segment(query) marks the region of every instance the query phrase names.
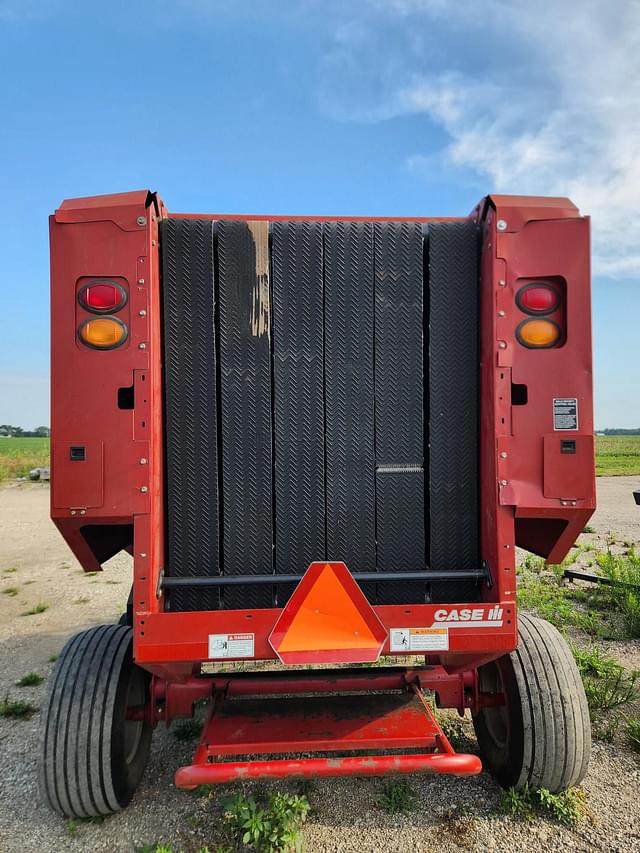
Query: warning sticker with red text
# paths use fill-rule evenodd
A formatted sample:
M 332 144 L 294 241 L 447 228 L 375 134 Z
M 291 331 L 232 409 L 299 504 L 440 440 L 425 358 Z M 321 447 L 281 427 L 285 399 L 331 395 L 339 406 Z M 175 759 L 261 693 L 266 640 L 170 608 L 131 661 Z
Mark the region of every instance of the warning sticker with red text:
M 255 635 L 252 633 L 236 633 L 234 634 L 213 634 L 208 636 L 208 656 L 211 659 L 222 658 L 231 658 L 254 657 L 254 641 Z
M 430 651 L 445 651 L 449 649 L 449 637 L 448 626 L 429 628 L 396 628 L 390 629 L 390 651 L 395 652 L 404 652 L 408 653 Z

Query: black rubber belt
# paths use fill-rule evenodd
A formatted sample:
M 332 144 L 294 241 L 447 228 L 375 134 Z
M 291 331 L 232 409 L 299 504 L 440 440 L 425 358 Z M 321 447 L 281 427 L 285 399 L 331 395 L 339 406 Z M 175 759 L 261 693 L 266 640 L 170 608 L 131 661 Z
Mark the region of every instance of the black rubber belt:
M 276 572 L 287 574 L 304 572 L 311 561 L 325 558 L 324 418 L 323 313 L 323 249 L 322 224 L 317 222 L 275 222 L 272 226 L 272 255 L 274 407 L 275 562 Z M 278 603 L 286 602 L 294 588 L 290 586 L 277 589 Z
M 432 223 L 428 230 L 429 325 L 428 330 L 429 396 L 429 459 L 430 569 L 439 570 L 455 566 L 461 569 L 473 569 L 479 567 L 478 518 L 478 375 L 479 369 L 478 336 L 478 230 L 473 221 Z M 431 587 L 432 601 L 439 602 L 477 600 L 477 585 L 436 582 Z
M 214 314 L 214 226 L 210 220 L 166 220 L 161 223 L 163 302 L 167 538 L 166 576 L 176 577 L 214 575 L 219 572 L 219 510 L 217 468 L 216 375 Z M 217 589 L 187 589 L 172 590 L 169 603 L 172 610 L 214 609 L 218 607 L 219 593 Z
M 222 452 L 223 508 L 223 571 L 228 575 L 269 574 L 273 569 L 271 391 L 270 315 L 268 222 L 220 221 L 218 225 L 218 266 L 219 276 Z M 268 587 L 246 586 L 225 590 L 223 605 L 225 609 L 269 607 L 273 600 L 272 591 Z
M 324 224 L 325 280 L 325 353 L 327 557 L 344 561 L 352 572 L 376 570 L 375 518 L 374 393 L 373 347 L 373 298 L 374 292 L 373 225 L 365 222 L 328 222 Z M 375 585 L 366 585 L 364 592 L 371 600 L 375 600 Z
M 423 244 L 422 225 L 414 222 L 376 223 L 374 231 L 375 253 L 375 425 L 377 570 L 381 572 L 402 568 L 406 572 L 425 570 L 423 376 Z M 425 584 L 399 582 L 377 587 L 377 602 L 391 604 L 425 602 Z

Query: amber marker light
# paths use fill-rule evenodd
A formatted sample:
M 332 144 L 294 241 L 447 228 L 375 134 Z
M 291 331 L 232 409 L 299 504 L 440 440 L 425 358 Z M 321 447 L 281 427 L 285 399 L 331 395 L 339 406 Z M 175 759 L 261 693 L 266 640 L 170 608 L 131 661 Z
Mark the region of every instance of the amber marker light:
M 550 348 L 558 344 L 560 340 L 561 334 L 559 326 L 553 321 L 548 319 L 534 319 L 521 322 L 516 331 L 516 336 L 520 344 L 529 348 Z
M 119 347 L 127 340 L 128 332 L 126 324 L 117 318 L 113 317 L 101 317 L 87 320 L 78 328 L 78 335 L 83 344 L 91 348 L 101 350 L 109 350 Z

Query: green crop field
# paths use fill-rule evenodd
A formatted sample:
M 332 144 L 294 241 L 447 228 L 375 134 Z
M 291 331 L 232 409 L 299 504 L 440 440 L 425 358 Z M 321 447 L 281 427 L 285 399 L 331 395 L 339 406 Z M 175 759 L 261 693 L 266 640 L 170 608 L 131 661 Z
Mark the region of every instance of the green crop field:
M 6 479 L 27 476 L 30 470 L 36 467 L 44 467 L 49 465 L 49 438 L 21 437 L 8 438 L 0 436 L 0 481 Z
M 596 436 L 596 471 L 599 476 L 616 475 L 640 475 L 640 435 L 629 435 L 625 436 Z M 8 438 L 0 437 L 0 480 L 26 476 L 31 468 L 49 465 L 49 438 Z
M 596 472 L 598 476 L 617 475 L 640 475 L 640 435 L 622 435 L 620 436 L 596 436 Z

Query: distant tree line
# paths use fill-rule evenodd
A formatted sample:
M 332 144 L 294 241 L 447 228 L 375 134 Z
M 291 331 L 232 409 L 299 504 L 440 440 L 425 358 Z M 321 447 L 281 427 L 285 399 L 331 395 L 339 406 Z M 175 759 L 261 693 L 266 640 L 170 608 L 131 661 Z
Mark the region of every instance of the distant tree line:
M 5 437 L 50 437 L 50 428 L 46 426 L 39 426 L 32 430 L 26 430 L 21 427 L 19 427 L 7 424 L 0 424 L 0 436 Z
M 610 436 L 625 435 L 640 435 L 640 427 L 635 428 L 625 429 L 620 428 L 606 429 L 602 431 L 604 435 Z

